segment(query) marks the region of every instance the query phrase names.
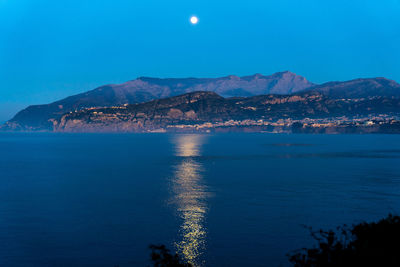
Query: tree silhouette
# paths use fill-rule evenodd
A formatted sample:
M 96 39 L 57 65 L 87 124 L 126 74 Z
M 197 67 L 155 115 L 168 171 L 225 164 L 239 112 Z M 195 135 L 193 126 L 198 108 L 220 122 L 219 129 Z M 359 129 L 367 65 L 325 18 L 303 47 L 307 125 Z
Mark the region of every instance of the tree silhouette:
M 150 245 L 150 249 L 152 250 L 151 255 L 151 259 L 154 265 L 152 266 L 157 267 L 192 267 L 192 265 L 188 263 L 183 262 L 179 257 L 178 254 L 171 254 L 171 252 L 164 246 L 166 245 Z
M 383 266 L 400 266 L 400 217 L 389 214 L 387 217 L 377 222 L 368 223 L 364 222 L 350 227 L 346 225 L 340 226 L 334 230 L 324 231 L 325 230 L 314 231 L 310 228 L 311 235 L 317 241 L 318 245 L 312 248 L 304 248 L 287 255 L 290 262 L 296 267 L 331 267 L 342 266 L 340 267 L 374 266 L 378 267 Z M 151 259 L 155 267 L 192 267 L 192 265 L 181 260 L 177 254 L 173 254 L 163 245 L 151 245 Z
M 338 266 L 400 266 L 400 216 L 389 215 L 389 216 L 377 222 L 367 223 L 361 223 L 350 228 L 345 225 L 337 228 L 336 231 L 331 230 L 327 231 L 311 231 L 313 238 L 318 242 L 318 246 L 314 248 L 304 248 L 299 251 L 289 255 L 289 261 L 296 267 L 317 267 L 321 266 L 325 267 Z

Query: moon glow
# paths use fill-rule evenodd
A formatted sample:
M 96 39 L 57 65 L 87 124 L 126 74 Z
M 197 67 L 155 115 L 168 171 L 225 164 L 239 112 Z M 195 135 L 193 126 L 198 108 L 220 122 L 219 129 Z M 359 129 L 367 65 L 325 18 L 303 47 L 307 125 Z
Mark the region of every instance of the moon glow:
M 190 22 L 193 24 L 197 24 L 198 22 L 198 18 L 196 16 L 192 16 L 190 19 Z

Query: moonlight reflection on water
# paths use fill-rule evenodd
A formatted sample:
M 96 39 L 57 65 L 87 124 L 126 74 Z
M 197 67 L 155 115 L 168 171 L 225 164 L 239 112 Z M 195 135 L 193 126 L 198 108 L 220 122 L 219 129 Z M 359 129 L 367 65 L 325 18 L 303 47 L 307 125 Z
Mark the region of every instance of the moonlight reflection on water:
M 179 240 L 175 244 L 178 251 L 185 259 L 188 262 L 195 266 L 202 265 L 201 256 L 205 248 L 205 241 L 207 230 L 204 224 L 205 218 L 207 211 L 207 200 L 210 195 L 206 187 L 203 182 L 203 178 L 201 174 L 201 164 L 194 159 L 200 155 L 201 146 L 204 142 L 205 135 L 177 135 L 173 141 L 176 146 L 176 155 L 182 159 L 176 166 L 176 170 L 173 179 L 173 201 L 176 206 L 177 212 L 182 221 L 180 228 Z

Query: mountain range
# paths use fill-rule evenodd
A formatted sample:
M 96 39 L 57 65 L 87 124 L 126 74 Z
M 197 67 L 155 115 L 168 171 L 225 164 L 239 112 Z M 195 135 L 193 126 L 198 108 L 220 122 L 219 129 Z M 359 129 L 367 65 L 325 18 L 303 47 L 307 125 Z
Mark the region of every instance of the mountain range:
M 226 77 L 218 78 L 185 78 L 181 79 L 171 78 L 162 79 L 141 77 L 122 84 L 102 86 L 90 91 L 63 99 L 50 104 L 30 106 L 16 114 L 17 115 L 1 127 L 4 130 L 49 130 L 60 129 L 60 125 L 72 117 L 91 113 L 87 110 L 102 109 L 103 114 L 114 110 L 105 108 L 120 107 L 125 111 L 145 114 L 148 122 L 150 118 L 155 119 L 156 114 L 162 117 L 166 111 L 158 106 L 167 101 L 170 108 L 181 110 L 182 114 L 192 111 L 196 113 L 196 118 L 202 121 L 232 119 L 252 119 L 264 117 L 275 118 L 283 117 L 320 116 L 324 117 L 336 114 L 350 114 L 354 115 L 381 112 L 400 113 L 399 101 L 400 97 L 400 85 L 394 81 L 383 78 L 376 78 L 358 79 L 341 82 L 330 82 L 319 85 L 307 81 L 304 77 L 285 71 L 266 76 L 259 74 L 241 77 L 231 75 Z M 185 108 L 174 108 L 180 104 L 181 98 L 186 99 L 199 98 L 204 110 L 189 109 L 192 104 Z M 166 123 L 178 123 L 176 119 L 172 121 Z M 189 94 L 200 91 L 199 95 Z M 145 112 L 137 112 L 143 108 Z M 154 116 L 149 116 L 152 111 Z

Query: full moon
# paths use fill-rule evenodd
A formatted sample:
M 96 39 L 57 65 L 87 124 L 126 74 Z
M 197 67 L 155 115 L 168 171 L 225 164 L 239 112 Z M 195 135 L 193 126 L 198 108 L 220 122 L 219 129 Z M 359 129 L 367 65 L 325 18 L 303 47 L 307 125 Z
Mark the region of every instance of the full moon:
M 196 16 L 192 16 L 190 19 L 190 22 L 193 24 L 197 24 L 198 22 L 198 18 Z

